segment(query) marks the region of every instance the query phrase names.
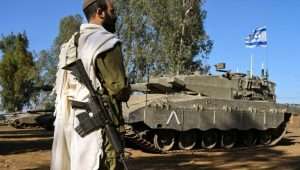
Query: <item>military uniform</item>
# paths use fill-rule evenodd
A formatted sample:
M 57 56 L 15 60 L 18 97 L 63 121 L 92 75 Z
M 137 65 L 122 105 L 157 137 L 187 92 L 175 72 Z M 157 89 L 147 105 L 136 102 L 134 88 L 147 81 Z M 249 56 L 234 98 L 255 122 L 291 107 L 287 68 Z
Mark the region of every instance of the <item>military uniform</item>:
M 130 91 L 129 87 L 127 83 L 121 50 L 121 45 L 117 43 L 114 48 L 109 51 L 99 55 L 96 61 L 97 68 L 99 72 L 98 73 L 98 78 L 101 79 L 102 84 L 104 87 L 104 93 L 110 96 L 108 100 L 112 106 L 115 114 L 111 116 L 114 123 L 117 128 L 121 134 L 125 133 L 124 126 L 124 121 L 121 108 L 121 101 L 125 102 L 128 100 Z M 100 162 L 100 168 L 98 169 L 105 170 L 117 170 L 124 169 L 122 164 L 118 161 L 118 156 L 103 131 L 103 143 L 104 153 L 103 157 Z

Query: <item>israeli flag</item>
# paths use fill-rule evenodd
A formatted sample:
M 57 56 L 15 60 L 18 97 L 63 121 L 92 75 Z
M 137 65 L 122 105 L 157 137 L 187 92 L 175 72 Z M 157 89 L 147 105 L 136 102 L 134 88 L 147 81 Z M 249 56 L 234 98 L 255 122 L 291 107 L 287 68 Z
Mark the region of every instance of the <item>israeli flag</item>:
M 245 44 L 247 48 L 262 47 L 267 47 L 267 31 L 266 27 L 257 27 L 253 32 L 252 34 L 248 35 L 245 39 Z

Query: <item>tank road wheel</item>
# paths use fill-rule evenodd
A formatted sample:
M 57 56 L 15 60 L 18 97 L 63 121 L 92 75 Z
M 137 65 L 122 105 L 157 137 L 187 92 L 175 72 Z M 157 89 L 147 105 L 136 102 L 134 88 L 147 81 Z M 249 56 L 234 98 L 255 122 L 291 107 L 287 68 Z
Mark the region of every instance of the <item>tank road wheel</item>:
M 20 128 L 21 124 L 19 120 L 16 120 L 12 122 L 11 125 L 16 128 L 18 128 L 16 129 Z
M 257 141 L 257 139 L 256 134 L 254 130 L 247 130 L 249 131 L 245 131 L 242 136 L 242 141 L 244 145 L 248 147 L 255 146 Z
M 259 137 L 259 143 L 263 145 L 270 145 L 272 141 L 272 135 L 271 130 L 267 130 L 265 131 L 261 131 Z
M 185 150 L 189 150 L 193 149 L 196 145 L 198 137 L 198 135 L 197 131 L 184 131 L 186 132 L 182 132 L 179 134 L 178 143 L 178 147 L 181 149 Z
M 226 131 L 222 132 L 221 137 L 221 147 L 228 149 L 231 149 L 235 145 L 237 137 L 236 135 L 236 131 L 232 130 L 228 130 L 230 131 Z
M 201 142 L 201 146 L 206 149 L 211 149 L 215 147 L 217 143 L 218 138 L 218 134 L 216 130 L 210 130 L 203 132 L 202 140 Z
M 26 129 L 27 127 L 27 125 L 25 124 L 21 124 L 21 126 L 19 126 L 23 129 Z
M 174 132 L 166 131 L 158 131 L 158 132 L 154 134 L 154 139 L 153 137 L 154 144 L 156 148 L 162 151 L 168 151 L 172 149 L 174 147 L 175 143 L 175 134 Z

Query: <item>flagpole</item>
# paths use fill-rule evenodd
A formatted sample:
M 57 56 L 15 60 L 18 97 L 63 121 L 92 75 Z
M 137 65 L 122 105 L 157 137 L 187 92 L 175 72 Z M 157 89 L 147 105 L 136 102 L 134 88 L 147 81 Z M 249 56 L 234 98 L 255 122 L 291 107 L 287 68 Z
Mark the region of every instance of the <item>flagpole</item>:
M 269 41 L 266 45 L 266 51 L 265 49 L 266 53 L 265 56 L 265 60 L 266 64 L 265 62 L 266 72 L 266 77 L 268 80 L 269 72 L 269 68 L 268 57 L 269 53 L 268 55 L 269 51 L 268 53 L 269 49 Z M 266 33 L 266 42 L 267 40 L 268 38 L 269 40 L 269 34 Z
M 251 59 L 250 68 L 250 78 L 254 77 L 253 76 L 253 55 L 251 55 Z
M 251 48 L 260 47 L 266 46 L 267 48 L 267 35 L 266 31 L 267 31 L 265 26 L 263 27 L 258 27 L 250 34 L 246 37 L 245 42 L 247 48 Z M 250 75 L 250 78 L 253 78 L 254 70 L 253 71 L 254 62 L 253 55 L 251 55 Z M 266 68 L 268 69 L 268 61 L 266 61 Z M 266 56 L 267 57 L 268 53 Z M 267 60 L 266 58 L 265 60 Z M 268 72 L 268 70 L 266 71 Z M 266 74 L 268 75 L 268 73 Z
M 266 63 L 266 69 L 268 70 L 269 65 L 268 62 L 268 47 L 266 47 L 266 56 L 264 57 L 266 57 L 265 61 L 266 59 L 265 63 L 266 61 L 265 65 Z

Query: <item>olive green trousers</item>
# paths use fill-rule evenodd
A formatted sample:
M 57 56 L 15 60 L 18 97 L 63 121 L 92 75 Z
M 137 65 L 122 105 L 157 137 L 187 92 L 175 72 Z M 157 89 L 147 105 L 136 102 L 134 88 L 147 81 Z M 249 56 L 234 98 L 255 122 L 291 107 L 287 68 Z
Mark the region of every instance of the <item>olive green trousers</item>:
M 109 141 L 106 135 L 104 133 L 103 135 L 103 152 L 104 150 L 103 156 L 100 160 L 100 166 L 99 170 L 124 170 L 123 164 L 119 161 L 119 156 L 115 151 L 113 147 Z

